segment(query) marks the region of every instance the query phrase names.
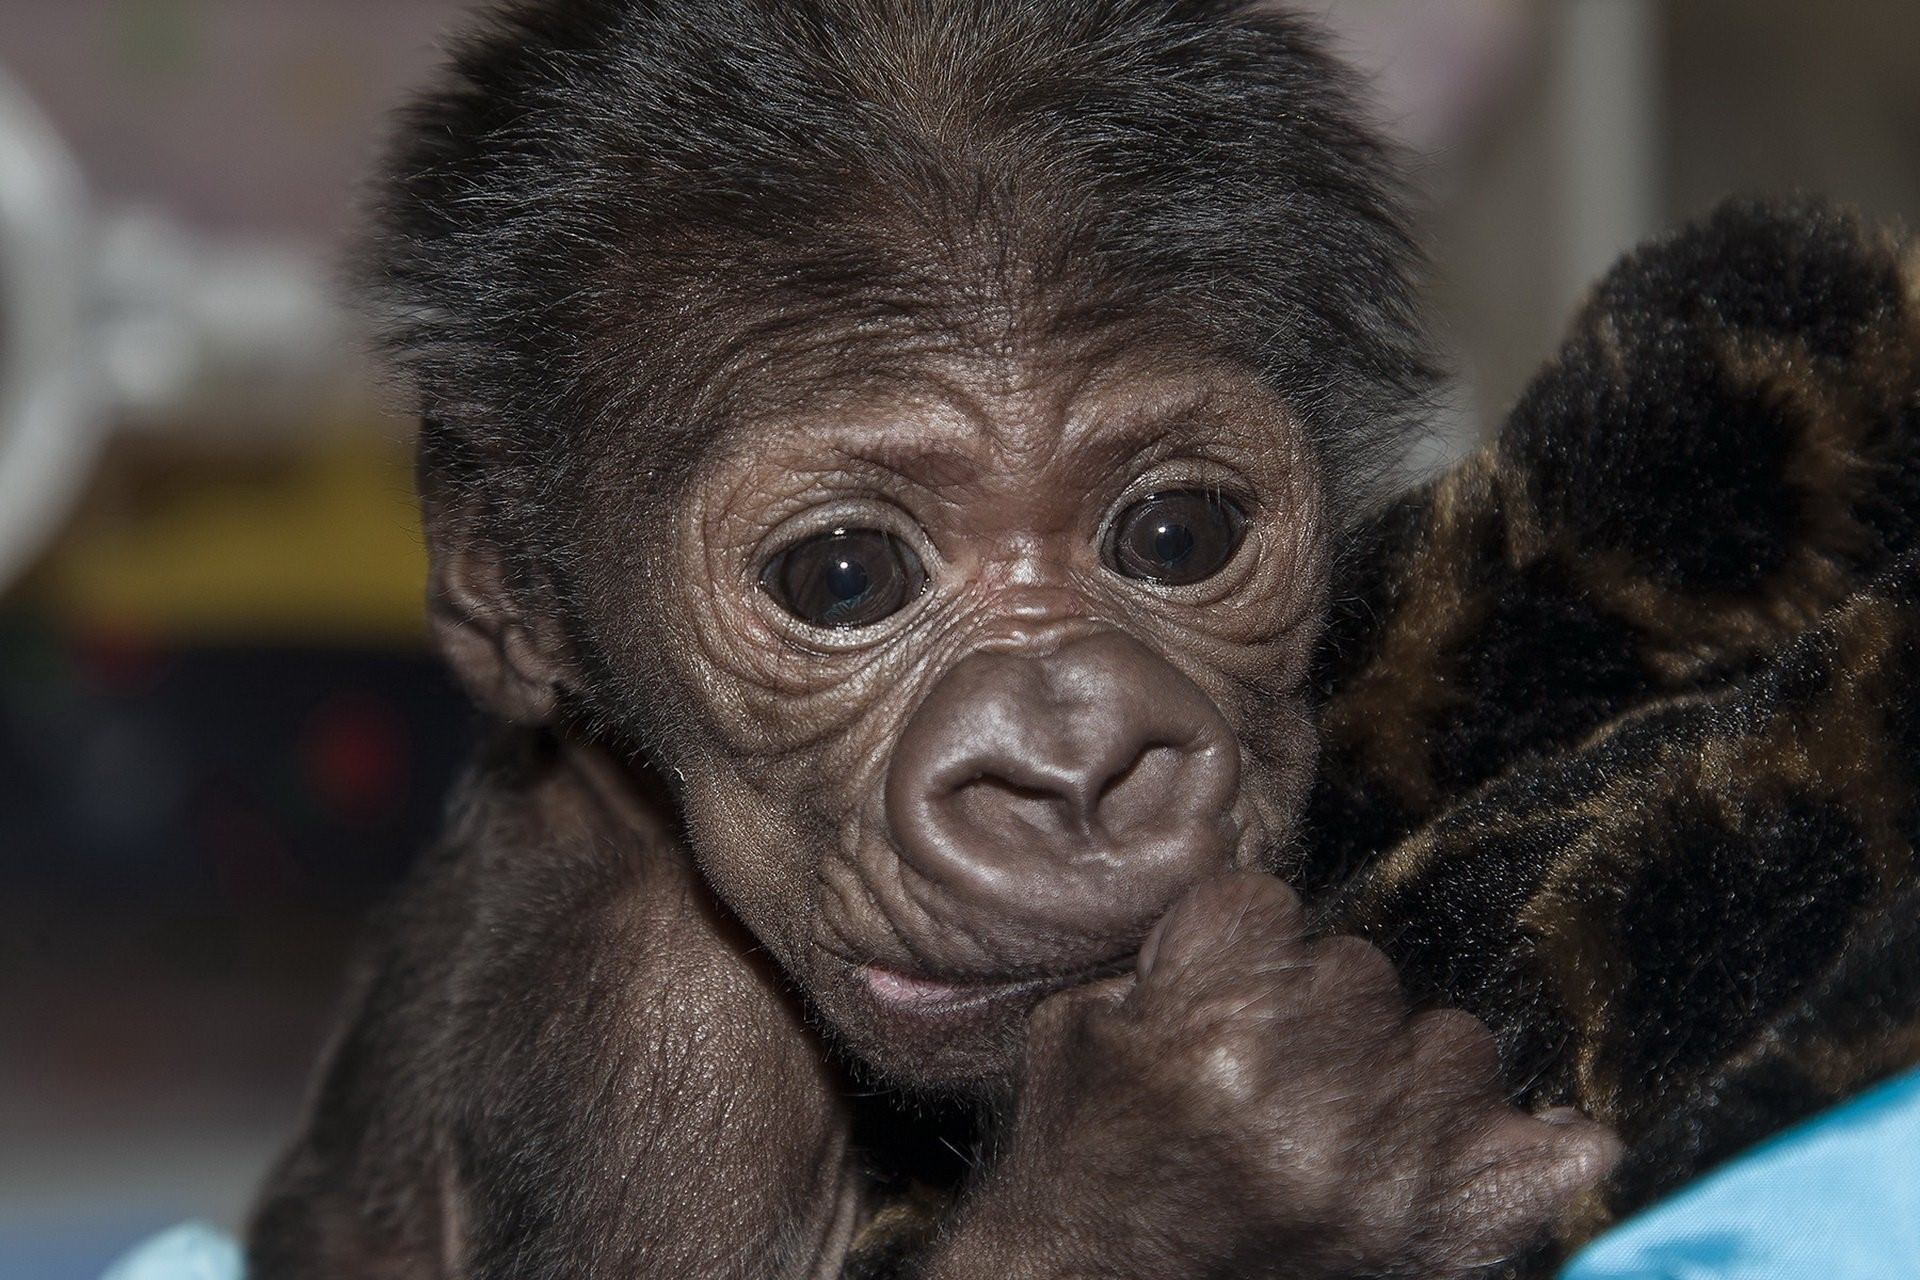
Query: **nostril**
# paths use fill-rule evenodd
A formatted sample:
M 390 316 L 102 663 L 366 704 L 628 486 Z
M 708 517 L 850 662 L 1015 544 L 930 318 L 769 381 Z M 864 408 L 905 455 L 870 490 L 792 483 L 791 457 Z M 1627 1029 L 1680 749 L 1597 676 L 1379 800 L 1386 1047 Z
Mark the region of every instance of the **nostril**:
M 1115 793 L 1144 778 L 1152 778 L 1165 768 L 1169 757 L 1178 757 L 1182 749 L 1171 742 L 1161 741 L 1146 744 L 1120 769 L 1112 773 L 1098 788 L 1097 803 L 1104 805 Z
M 1101 785 L 1096 804 L 1096 821 L 1110 836 L 1119 837 L 1164 819 L 1169 801 L 1176 795 L 1181 771 L 1190 753 L 1185 747 L 1171 742 L 1154 742 L 1142 749 L 1126 767 L 1112 775 Z
M 955 787 L 949 799 L 957 817 L 970 830 L 995 833 L 1007 838 L 1051 844 L 1070 839 L 1085 839 L 1088 834 L 1088 816 L 1084 807 L 1057 789 L 1023 784 L 995 774 L 980 774 Z
M 1162 737 L 1137 748 L 1090 754 L 1075 762 L 1026 760 L 1016 767 L 1006 759 L 968 770 L 960 780 L 945 787 L 937 803 L 965 830 L 1028 847 L 1110 846 L 1138 833 L 1166 825 L 1180 795 L 1182 773 L 1194 750 L 1189 744 Z

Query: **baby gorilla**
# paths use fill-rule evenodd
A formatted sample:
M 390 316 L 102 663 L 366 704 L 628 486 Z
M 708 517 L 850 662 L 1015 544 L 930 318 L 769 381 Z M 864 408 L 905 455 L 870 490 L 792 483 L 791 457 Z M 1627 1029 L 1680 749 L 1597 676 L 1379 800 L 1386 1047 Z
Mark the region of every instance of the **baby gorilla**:
M 471 40 L 405 132 L 381 222 L 376 285 L 423 420 L 421 469 L 438 640 L 497 728 L 463 791 L 449 835 L 382 920 L 305 1130 L 269 1186 L 251 1237 L 256 1277 L 827 1276 L 1338 1276 L 1466 1273 L 1524 1245 L 1611 1161 L 1613 1139 L 1575 1114 L 1528 1117 L 1504 1103 L 1491 1036 L 1461 1012 L 1410 1013 L 1388 961 L 1355 938 L 1313 939 L 1282 874 L 1316 751 L 1306 672 L 1326 608 L 1333 536 L 1429 385 L 1390 167 L 1358 118 L 1347 83 L 1298 22 L 1199 0 L 559 0 L 511 7 Z M 939 1229 L 901 1247 L 893 1192 L 939 1143 L 926 1098 L 967 1099 L 988 1121 Z

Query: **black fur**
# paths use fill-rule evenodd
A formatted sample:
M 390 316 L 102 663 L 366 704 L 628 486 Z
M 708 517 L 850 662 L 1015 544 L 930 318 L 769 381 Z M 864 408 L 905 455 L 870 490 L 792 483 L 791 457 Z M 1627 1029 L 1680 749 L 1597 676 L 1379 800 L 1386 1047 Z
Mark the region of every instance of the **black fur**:
M 1003 345 L 1110 322 L 1176 328 L 1184 350 L 1197 339 L 1253 367 L 1306 418 L 1334 479 L 1349 483 L 1409 431 L 1433 375 L 1410 302 L 1411 249 L 1390 158 L 1360 120 L 1352 84 L 1305 24 L 1222 0 L 546 0 L 505 6 L 461 48 L 448 81 L 413 107 L 393 165 L 371 258 L 374 293 L 426 425 L 422 446 L 427 488 L 514 520 L 511 538 L 562 579 L 597 477 L 664 492 L 766 385 L 844 387 L 946 343 Z

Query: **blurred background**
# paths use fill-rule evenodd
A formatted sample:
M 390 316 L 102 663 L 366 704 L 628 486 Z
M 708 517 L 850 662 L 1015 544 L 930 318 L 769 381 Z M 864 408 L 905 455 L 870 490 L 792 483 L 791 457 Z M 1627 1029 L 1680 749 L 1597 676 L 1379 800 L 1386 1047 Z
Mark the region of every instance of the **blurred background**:
M 431 67 L 461 0 L 0 0 L 0 1280 L 88 1280 L 138 1236 L 190 1215 L 237 1225 L 253 1183 L 293 1122 L 358 919 L 431 835 L 473 720 L 422 646 L 419 597 L 424 561 L 411 504 L 406 423 L 394 417 L 334 285 L 388 110 Z M 1344 48 L 1376 76 L 1381 119 L 1416 149 L 1435 264 L 1434 311 L 1461 378 L 1425 456 L 1442 460 L 1499 419 L 1593 277 L 1621 249 L 1736 192 L 1822 191 L 1895 221 L 1920 216 L 1920 4 L 1898 0 L 1321 0 Z

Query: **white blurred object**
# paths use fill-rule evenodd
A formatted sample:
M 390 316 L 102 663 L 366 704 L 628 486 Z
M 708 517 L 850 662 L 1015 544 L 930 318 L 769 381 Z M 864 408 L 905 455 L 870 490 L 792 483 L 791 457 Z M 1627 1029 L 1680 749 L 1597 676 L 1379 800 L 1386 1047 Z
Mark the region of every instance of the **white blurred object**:
M 350 322 L 331 294 L 324 265 L 294 248 L 206 243 L 153 215 L 96 215 L 74 160 L 23 94 L 0 75 L 0 591 L 30 564 L 77 502 L 106 438 L 119 431 L 195 430 L 246 443 L 283 443 L 361 400 L 369 383 Z
M 83 193 L 79 177 L 69 158 L 29 104 L 6 82 L 0 79 L 0 585 L 9 582 L 59 522 L 82 487 L 102 439 L 96 382 L 81 357 L 84 327 Z

